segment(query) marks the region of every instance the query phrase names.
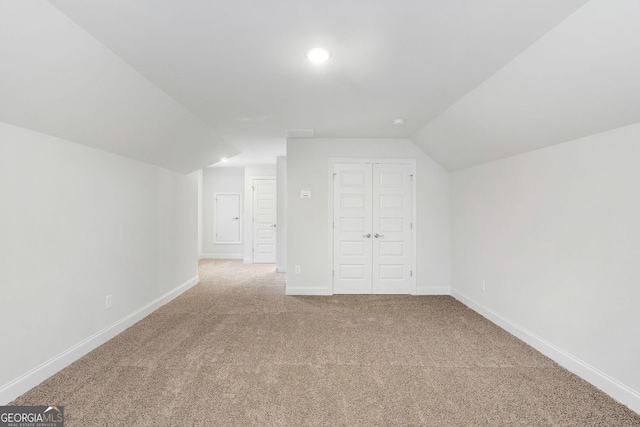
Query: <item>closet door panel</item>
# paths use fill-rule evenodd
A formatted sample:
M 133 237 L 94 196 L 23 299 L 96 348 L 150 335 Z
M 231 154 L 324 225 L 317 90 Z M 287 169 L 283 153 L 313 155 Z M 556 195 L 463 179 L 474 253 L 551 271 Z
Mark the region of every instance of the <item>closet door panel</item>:
M 373 195 L 372 216 L 373 228 L 372 251 L 373 255 L 372 294 L 409 294 L 412 290 L 412 227 L 413 199 L 412 166 L 403 164 L 374 164 L 372 169 L 373 183 L 372 191 Z
M 333 225 L 334 241 L 333 254 L 334 258 L 333 275 L 333 294 L 370 294 L 372 290 L 372 184 L 372 169 L 370 164 L 338 164 L 334 166 L 333 191 Z

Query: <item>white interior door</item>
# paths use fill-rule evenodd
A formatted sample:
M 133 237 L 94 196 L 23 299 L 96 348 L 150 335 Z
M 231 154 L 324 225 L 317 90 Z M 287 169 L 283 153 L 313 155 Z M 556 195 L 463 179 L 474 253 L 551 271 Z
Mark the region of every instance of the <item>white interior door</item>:
M 413 184 L 412 180 L 413 166 L 409 164 L 336 163 L 333 170 L 333 294 L 408 294 L 412 292 L 413 230 Z
M 412 233 L 413 226 L 412 222 L 413 206 L 412 169 L 411 165 L 401 164 L 373 164 L 373 263 L 374 267 L 372 293 L 377 294 L 410 294 L 412 290 Z
M 215 205 L 214 214 L 214 243 L 219 244 L 238 244 L 242 243 L 241 230 L 241 213 L 240 203 L 241 195 L 238 193 L 214 193 L 214 200 Z
M 253 263 L 276 263 L 276 179 L 255 179 L 253 182 Z
M 349 294 L 370 294 L 372 290 L 372 184 L 372 170 L 370 164 L 336 164 L 334 168 L 334 224 L 334 293 Z

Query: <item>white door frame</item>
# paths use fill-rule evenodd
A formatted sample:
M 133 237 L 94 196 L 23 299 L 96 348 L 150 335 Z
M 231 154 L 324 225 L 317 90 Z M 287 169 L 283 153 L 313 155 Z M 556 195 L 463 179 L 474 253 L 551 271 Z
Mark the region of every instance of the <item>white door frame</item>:
M 250 190 L 250 203 L 247 203 L 248 208 L 249 212 L 247 212 L 246 218 L 250 218 L 250 233 L 248 228 L 244 236 L 247 236 L 246 241 L 248 245 L 248 263 L 253 265 L 254 261 L 254 257 L 253 253 L 254 245 L 254 241 L 253 237 L 254 231 L 254 214 L 255 210 L 253 204 L 253 193 L 255 186 L 255 180 L 275 180 L 277 188 L 277 176 L 249 176 L 250 187 L 248 190 Z M 276 213 L 278 208 L 276 198 Z M 245 249 L 245 255 L 247 252 Z
M 334 206 L 333 173 L 334 165 L 340 163 L 357 163 L 380 164 L 402 164 L 411 165 L 413 178 L 412 194 L 413 200 L 413 210 L 412 214 L 413 218 L 412 241 L 412 272 L 411 281 L 412 295 L 417 295 L 417 266 L 416 262 L 417 258 L 417 230 L 418 226 L 417 207 L 417 182 L 416 159 L 382 158 L 329 158 L 328 165 L 328 247 L 330 267 L 328 273 L 328 281 L 331 294 L 333 294 L 334 242 Z

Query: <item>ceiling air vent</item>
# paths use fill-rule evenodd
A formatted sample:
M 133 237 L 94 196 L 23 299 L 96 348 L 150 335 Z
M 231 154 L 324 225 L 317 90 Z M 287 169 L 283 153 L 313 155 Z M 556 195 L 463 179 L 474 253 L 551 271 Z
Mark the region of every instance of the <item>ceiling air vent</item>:
M 288 138 L 310 138 L 314 137 L 314 130 L 312 129 L 300 129 L 296 130 L 285 130 L 285 136 Z

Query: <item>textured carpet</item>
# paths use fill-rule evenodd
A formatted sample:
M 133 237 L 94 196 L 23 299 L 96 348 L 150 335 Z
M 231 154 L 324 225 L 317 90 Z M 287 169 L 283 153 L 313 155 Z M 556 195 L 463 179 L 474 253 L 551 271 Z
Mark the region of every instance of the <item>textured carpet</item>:
M 374 296 L 284 297 L 284 281 L 271 265 L 244 266 L 240 261 L 206 260 L 200 263 L 201 283 L 11 403 L 18 405 L 64 404 L 67 426 L 247 426 L 251 425 L 438 426 L 640 426 L 639 416 L 450 297 Z

